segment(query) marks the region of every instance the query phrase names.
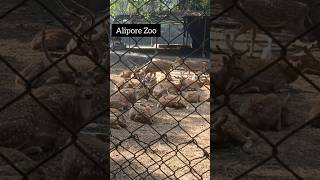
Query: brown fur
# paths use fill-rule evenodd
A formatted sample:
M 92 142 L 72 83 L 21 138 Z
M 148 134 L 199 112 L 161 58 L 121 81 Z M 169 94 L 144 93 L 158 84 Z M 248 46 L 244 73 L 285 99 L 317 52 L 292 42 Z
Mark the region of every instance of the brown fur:
M 54 29 L 47 29 L 46 32 L 45 40 L 47 45 L 48 50 L 51 51 L 65 50 L 67 44 L 70 40 L 72 36 L 69 32 L 63 29 L 56 28 Z M 31 43 L 31 46 L 33 50 L 41 50 L 42 31 L 39 31 L 34 37 Z

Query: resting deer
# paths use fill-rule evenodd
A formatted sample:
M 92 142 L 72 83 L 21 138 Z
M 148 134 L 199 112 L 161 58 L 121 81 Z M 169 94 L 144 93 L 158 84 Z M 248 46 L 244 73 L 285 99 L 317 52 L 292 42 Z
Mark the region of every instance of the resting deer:
M 186 99 L 187 102 L 192 103 L 197 103 L 205 101 L 208 101 L 210 97 L 210 91 L 203 91 L 199 90 L 201 91 L 188 91 L 182 92 L 182 96 Z
M 251 96 L 242 103 L 240 107 L 240 113 L 251 125 L 254 128 L 266 131 L 274 130 L 279 131 L 284 128 L 289 126 L 290 124 L 288 117 L 289 112 L 287 106 L 288 101 L 290 97 L 290 95 L 284 98 L 281 97 L 274 94 L 260 95 L 256 94 Z
M 27 97 L 13 104 L 8 108 L 3 111 L 0 115 L 0 146 L 10 147 L 19 149 L 28 150 L 34 147 L 39 150 L 43 150 L 43 148 L 59 145 L 64 140 L 59 133 L 65 133 L 65 129 L 44 109 L 30 97 Z M 32 91 L 32 93 L 62 121 L 71 130 L 76 131 L 91 118 L 92 104 L 92 100 L 94 95 L 93 88 L 96 84 L 94 74 L 87 72 L 75 72 L 74 84 L 60 84 L 43 86 Z
M 129 113 L 129 118 L 130 120 L 142 123 L 151 124 L 153 123 L 153 118 L 155 117 L 151 117 L 152 115 L 152 107 L 149 105 L 148 104 L 146 99 L 140 99 L 142 100 L 138 100 L 130 110 Z
M 179 77 L 179 82 L 181 87 L 181 91 L 190 90 L 194 90 L 199 91 L 202 86 L 202 82 L 198 79 L 200 78 L 196 76 L 198 75 L 194 75 L 192 79 L 188 78 L 182 77 L 182 74 L 180 78 Z
M 136 102 L 141 98 L 145 98 L 148 99 L 149 93 L 147 89 L 145 88 L 124 88 L 126 89 L 121 89 L 121 90 L 111 95 L 110 100 L 110 107 L 113 108 L 121 110 L 124 110 L 130 108 Z
M 116 129 L 125 128 L 127 127 L 125 118 L 121 111 L 118 111 L 120 110 L 114 108 L 110 108 L 110 127 Z
M 159 99 L 159 104 L 158 102 L 157 107 L 163 107 L 176 108 L 178 109 L 183 108 L 187 108 L 188 110 L 189 104 L 181 95 L 175 95 L 171 94 L 167 91 L 166 91 L 164 92 L 163 92 L 161 97 Z
M 234 116 L 228 115 L 224 114 L 226 115 L 219 116 L 213 124 L 214 134 L 214 138 L 213 136 L 212 140 L 217 147 L 221 147 L 228 142 L 234 145 L 238 145 L 242 146 L 243 151 L 247 153 L 251 153 L 252 151 L 253 144 L 257 137 L 252 131 L 241 123 L 239 119 L 238 119 Z
M 47 45 L 47 49 L 50 51 L 54 51 L 65 50 L 67 45 L 70 40 L 72 36 L 69 32 L 63 29 L 59 28 L 54 28 L 56 29 L 46 29 L 45 36 L 45 40 Z M 40 32 L 36 34 L 31 43 L 31 46 L 33 50 L 43 50 L 42 47 L 42 39 L 43 33 L 41 30 Z
M 160 98 L 165 91 L 168 91 L 169 93 L 176 94 L 180 91 L 181 87 L 181 84 L 179 83 L 175 83 L 167 81 L 163 81 L 155 85 L 152 89 L 152 93 L 155 98 Z
M 299 74 L 294 71 L 286 62 L 280 61 L 279 63 L 274 65 L 257 76 L 255 77 L 248 83 L 243 87 L 244 89 L 240 92 L 267 92 L 274 91 L 278 92 L 284 89 L 292 89 L 289 86 L 290 83 L 298 79 Z M 230 73 L 232 74 L 233 79 L 241 81 L 245 81 L 252 75 L 265 67 L 270 64 L 270 61 L 267 61 L 259 59 L 251 59 L 247 57 L 230 55 L 230 53 L 222 51 L 224 55 L 228 56 L 231 63 L 231 69 Z M 229 36 L 227 36 L 226 41 L 228 47 L 234 55 L 238 51 L 231 45 Z M 302 70 L 301 63 L 297 63 L 290 61 L 292 65 L 298 69 L 298 70 Z
M 76 145 L 74 144 L 69 147 L 63 152 L 62 169 L 62 173 L 61 180 L 105 180 L 110 178 L 106 170 L 110 168 L 108 158 L 106 158 L 106 148 L 110 145 L 106 142 L 104 142 L 94 136 L 86 134 L 82 134 L 80 133 L 77 140 Z M 84 154 L 85 153 L 90 155 L 90 159 Z M 72 140 L 70 138 L 69 142 Z

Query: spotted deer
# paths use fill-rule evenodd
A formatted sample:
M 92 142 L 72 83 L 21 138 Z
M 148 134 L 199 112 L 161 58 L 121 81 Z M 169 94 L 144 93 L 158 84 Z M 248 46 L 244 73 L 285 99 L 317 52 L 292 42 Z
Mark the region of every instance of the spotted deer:
M 227 142 L 232 144 L 236 146 L 238 145 L 242 146 L 243 151 L 247 153 L 251 153 L 252 152 L 253 144 L 257 137 L 254 134 L 250 129 L 240 123 L 240 120 L 238 119 L 234 116 L 226 114 L 223 115 L 218 117 L 214 123 L 213 124 L 214 133 L 213 134 L 212 140 L 218 148 L 219 147 L 223 147 Z
M 108 159 L 106 157 L 106 149 L 109 145 L 108 143 L 100 140 L 96 137 L 91 135 L 79 133 L 78 135 L 78 139 L 74 144 L 69 147 L 63 152 L 62 169 L 62 173 L 61 180 L 101 180 L 105 180 L 110 178 L 108 174 L 106 173 L 106 169 L 110 168 Z M 87 154 L 90 158 L 85 155 Z M 69 142 L 72 140 L 70 138 Z
M 65 134 L 66 132 L 61 123 L 54 118 L 53 115 L 60 119 L 65 126 L 69 127 L 69 130 L 76 131 L 91 118 L 92 105 L 92 101 L 94 94 L 93 88 L 96 84 L 93 73 L 87 72 L 75 72 L 75 80 L 73 84 L 59 84 L 43 86 L 32 91 L 35 97 L 47 107 L 53 114 L 51 114 L 37 103 L 34 99 L 28 96 L 6 108 L 0 115 L 0 146 L 9 147 L 25 150 L 33 149 L 41 151 L 44 149 L 61 145 L 65 139 L 61 134 Z
M 148 104 L 146 99 L 141 99 L 136 102 L 130 110 L 129 113 L 129 119 L 133 121 L 139 122 L 141 123 L 152 124 L 153 122 L 154 117 L 152 117 L 152 106 L 151 106 Z
M 66 47 L 72 36 L 69 32 L 61 28 L 53 28 L 51 29 L 46 29 L 45 36 L 45 41 L 47 45 L 47 49 L 50 51 L 61 51 L 66 49 Z M 42 36 L 43 32 L 41 31 L 34 36 L 34 37 L 31 43 L 31 46 L 33 50 L 44 50 L 40 47 L 42 47 Z
M 287 107 L 287 104 L 290 98 L 290 93 L 284 98 L 274 94 L 262 95 L 256 94 L 252 95 L 241 104 L 240 109 L 240 113 L 249 123 L 253 128 L 259 129 L 265 131 L 279 131 L 287 127 L 291 124 L 288 117 L 289 111 Z
M 47 44 L 45 39 L 46 35 L 46 29 L 42 29 L 42 35 L 41 46 L 44 52 L 45 56 L 46 59 L 39 62 L 33 63 L 30 64 L 23 69 L 20 73 L 27 81 L 29 81 L 34 78 L 43 71 L 51 64 L 55 62 L 48 51 L 48 49 Z M 72 71 L 67 71 L 63 70 L 58 64 L 54 67 L 58 70 L 57 72 L 49 71 L 45 73 L 33 80 L 31 84 L 33 88 L 36 88 L 41 86 L 45 84 L 66 83 L 71 83 L 73 82 Z M 26 85 L 24 81 L 17 75 L 15 81 L 16 88 L 19 89 L 26 87 Z

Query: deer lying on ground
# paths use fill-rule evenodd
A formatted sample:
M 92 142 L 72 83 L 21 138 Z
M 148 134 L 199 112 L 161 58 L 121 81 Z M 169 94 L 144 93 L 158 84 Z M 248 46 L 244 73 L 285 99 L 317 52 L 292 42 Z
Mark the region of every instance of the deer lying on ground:
M 235 74 L 241 73 L 243 71 L 237 72 L 239 68 L 236 67 L 236 59 L 240 59 L 243 55 L 249 51 L 248 49 L 242 52 L 233 51 L 229 54 L 230 53 L 226 53 L 219 47 L 221 46 L 217 46 L 218 52 L 215 54 L 223 54 L 222 60 L 223 64 L 221 68 L 218 72 L 214 73 L 213 79 L 214 85 L 216 89 L 215 96 L 217 97 L 221 95 L 224 91 L 226 93 L 232 85 L 234 79 Z
M 299 74 L 294 71 L 286 62 L 280 61 L 279 63 L 274 65 L 257 76 L 252 79 L 251 81 L 246 84 L 240 92 L 271 92 L 275 91 L 278 92 L 285 89 L 293 89 L 288 85 L 292 82 L 298 79 Z M 242 82 L 247 80 L 253 74 L 270 64 L 270 61 L 267 61 L 259 59 L 251 59 L 247 57 L 239 56 L 232 55 L 238 51 L 231 45 L 229 38 L 226 38 L 227 45 L 231 51 L 231 55 L 227 52 L 222 51 L 222 54 L 226 55 L 229 59 L 230 64 L 231 68 L 229 68 L 229 73 L 234 80 L 237 80 Z M 290 61 L 291 64 L 299 70 L 302 71 L 301 63 L 297 63 Z
M 140 99 L 142 100 L 138 100 L 130 110 L 129 113 L 129 118 L 130 120 L 142 123 L 151 124 L 153 123 L 153 118 L 155 117 L 151 117 L 152 115 L 152 107 L 148 104 L 146 99 Z
M 108 174 L 106 169 L 110 169 L 108 158 L 106 158 L 106 148 L 109 144 L 100 140 L 96 137 L 91 135 L 85 134 L 77 134 L 78 138 L 77 142 L 69 147 L 63 152 L 62 169 L 62 175 L 61 179 L 64 180 L 105 180 L 110 178 Z M 84 154 L 85 153 L 90 155 L 90 159 Z
M 57 28 L 53 29 L 46 29 L 45 36 L 45 41 L 47 45 L 47 49 L 50 51 L 54 51 L 65 50 L 67 45 L 70 40 L 72 36 L 69 32 L 63 29 Z M 41 30 L 40 32 L 36 34 L 31 43 L 31 46 L 33 50 L 44 50 L 40 47 L 42 47 L 42 36 L 43 32 Z
M 111 95 L 110 100 L 110 107 L 113 108 L 120 110 L 123 110 L 128 109 L 133 106 L 133 104 L 137 102 L 138 99 L 144 98 L 148 99 L 148 90 L 145 88 L 124 88 L 126 89 L 121 89 L 121 90 Z
M 25 78 L 25 79 L 29 81 L 32 79 L 47 68 L 50 64 L 54 63 L 54 61 L 49 52 L 48 53 L 48 48 L 45 39 L 46 35 L 46 31 L 45 28 L 42 32 L 42 38 L 41 45 L 45 55 L 46 60 L 42 60 L 41 62 L 33 63 L 30 64 L 19 73 Z M 74 80 L 72 76 L 73 72 L 72 71 L 68 71 L 62 70 L 62 69 L 58 64 L 54 67 L 59 71 L 56 74 L 51 71 L 49 71 L 43 74 L 39 77 L 34 80 L 31 84 L 33 88 L 36 88 L 41 86 L 45 84 L 67 83 L 72 83 Z M 17 75 L 15 80 L 16 88 L 21 88 L 26 87 L 26 85 L 24 81 L 18 76 Z M 69 62 L 67 62 L 67 65 L 69 65 Z
M 163 81 L 155 85 L 153 89 L 152 88 L 152 93 L 155 98 L 160 98 L 162 94 L 166 91 L 170 92 L 168 93 L 176 94 L 180 91 L 181 87 L 181 84 L 179 83 L 175 83 L 167 81 Z
M 257 137 L 250 129 L 240 123 L 240 120 L 235 117 L 236 116 L 226 115 L 219 116 L 213 125 L 214 131 L 214 136 L 212 140 L 217 147 L 220 147 L 224 145 L 224 144 L 228 142 L 232 144 L 237 146 L 238 145 L 242 146 L 243 151 L 247 153 L 251 153 L 253 144 Z
M 133 72 L 133 71 L 126 69 L 122 71 L 121 71 L 119 75 L 120 77 L 125 78 L 131 78 L 134 73 Z
M 251 96 L 242 103 L 240 107 L 240 113 L 251 125 L 254 128 L 266 131 L 274 130 L 279 131 L 284 128 L 289 126 L 290 124 L 288 117 L 288 110 L 287 105 L 290 95 L 284 98 L 282 98 L 274 94 L 260 95 L 256 94 Z
M 125 128 L 127 127 L 125 118 L 119 110 L 114 108 L 110 108 L 110 117 L 111 115 L 110 120 L 111 121 L 110 124 L 111 128 L 118 129 Z
M 179 79 L 179 81 L 181 88 L 180 90 L 182 91 L 189 90 L 194 90 L 199 91 L 202 86 L 202 83 L 197 76 L 196 74 L 192 79 L 183 77 L 181 76 Z
M 182 92 L 182 96 L 185 98 L 187 102 L 192 103 L 197 103 L 205 101 L 209 101 L 210 96 L 210 92 L 208 91 L 184 91 L 186 92 Z
M 0 113 L 0 146 L 16 148 L 30 152 L 29 149 L 40 151 L 40 152 L 45 148 L 58 146 L 60 141 L 64 141 L 63 137 L 58 134 L 66 131 L 57 120 L 30 97 L 25 97 L 25 98 L 15 103 Z M 74 84 L 60 84 L 43 86 L 32 91 L 32 92 L 36 98 L 39 96 L 41 102 L 70 129 L 76 131 L 91 118 L 92 101 L 94 93 L 93 88 L 96 84 L 94 75 L 89 72 L 75 72 Z
M 160 107 L 166 107 L 179 109 L 182 108 L 187 108 L 188 110 L 189 104 L 181 95 L 177 95 L 171 94 L 167 91 L 165 91 L 159 99 L 159 101 L 157 105 L 158 109 Z

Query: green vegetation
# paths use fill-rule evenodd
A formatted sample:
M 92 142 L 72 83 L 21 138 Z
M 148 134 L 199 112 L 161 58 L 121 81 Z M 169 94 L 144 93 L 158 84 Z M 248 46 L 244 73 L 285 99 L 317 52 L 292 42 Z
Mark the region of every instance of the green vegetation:
M 175 13 L 189 11 L 198 12 L 202 13 L 203 12 L 207 12 L 209 9 L 209 0 L 112 0 L 111 2 L 110 13 L 112 16 L 123 15 L 142 15 L 146 18 L 149 18 L 153 16 L 157 16 L 159 13 L 168 12 Z

